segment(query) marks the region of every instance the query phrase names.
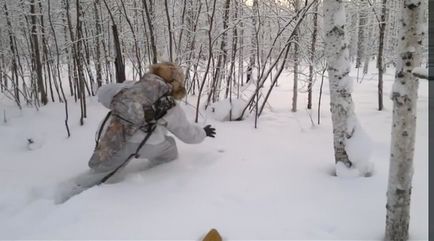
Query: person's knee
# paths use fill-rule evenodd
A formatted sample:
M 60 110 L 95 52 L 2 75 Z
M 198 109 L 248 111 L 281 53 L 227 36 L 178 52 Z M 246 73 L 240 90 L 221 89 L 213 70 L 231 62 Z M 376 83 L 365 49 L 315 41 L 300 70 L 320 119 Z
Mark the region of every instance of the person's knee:
M 169 136 L 167 136 L 167 140 L 170 144 L 170 146 L 168 152 L 171 160 L 172 160 L 176 159 L 178 156 L 178 150 L 175 139 L 173 137 Z
M 167 150 L 159 156 L 155 158 L 154 159 L 155 162 L 162 163 L 169 162 L 174 160 L 177 159 L 178 155 L 178 151 L 176 147 L 177 146 L 175 146 L 170 149 Z
M 170 146 L 174 146 L 176 149 L 176 143 L 175 139 L 171 136 L 166 136 L 166 140 L 170 143 Z
M 108 172 L 113 170 L 121 165 L 129 159 L 134 153 L 138 145 L 139 144 L 128 142 L 122 149 L 116 152 L 110 153 L 102 153 L 94 152 L 89 161 L 88 165 L 93 171 L 98 172 Z
M 178 158 L 178 151 L 175 140 L 173 137 L 166 136 L 166 140 L 167 141 L 164 150 L 162 150 L 160 154 L 151 160 L 154 164 L 160 164 L 172 161 Z

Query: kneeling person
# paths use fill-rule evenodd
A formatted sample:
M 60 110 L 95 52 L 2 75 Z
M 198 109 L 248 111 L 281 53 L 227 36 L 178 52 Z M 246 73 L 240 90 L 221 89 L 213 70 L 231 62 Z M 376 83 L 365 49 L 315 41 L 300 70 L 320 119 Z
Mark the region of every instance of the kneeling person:
M 166 134 L 170 132 L 182 141 L 189 144 L 201 143 L 207 137 L 215 137 L 215 128 L 208 125 L 203 128 L 193 123 L 189 122 L 183 110 L 175 101 L 183 98 L 186 93 L 184 86 L 184 76 L 180 68 L 172 63 L 161 63 L 150 66 L 150 73 L 144 74 L 139 82 L 127 82 L 119 84 L 111 84 L 100 87 L 98 91 L 98 101 L 111 110 L 111 114 L 107 116 L 100 126 L 97 138 L 97 144 L 93 154 L 89 161 L 90 170 L 76 178 L 75 184 L 83 189 L 98 184 L 108 175 L 121 166 L 131 157 L 149 159 L 150 167 L 174 160 L 178 157 L 178 152 L 175 139 Z

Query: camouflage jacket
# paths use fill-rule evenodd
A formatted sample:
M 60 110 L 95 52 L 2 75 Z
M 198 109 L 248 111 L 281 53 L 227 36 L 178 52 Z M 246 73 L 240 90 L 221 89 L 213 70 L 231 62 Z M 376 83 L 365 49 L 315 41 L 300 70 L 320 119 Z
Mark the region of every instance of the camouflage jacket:
M 126 147 L 127 143 L 140 143 L 147 134 L 138 128 L 143 123 L 144 119 L 143 105 L 151 105 L 160 97 L 170 91 L 170 86 L 163 82 L 158 76 L 151 74 L 145 74 L 141 80 L 137 82 L 127 82 L 120 84 L 111 84 L 101 87 L 98 91 L 98 101 L 111 110 L 114 114 L 108 119 L 102 132 L 101 137 L 89 162 L 89 166 L 95 167 L 101 164 L 105 166 L 112 162 L 120 162 L 112 159 L 119 158 L 116 154 Z M 158 120 L 156 128 L 146 143 L 153 145 L 163 142 L 168 130 L 184 142 L 189 143 L 197 143 L 202 142 L 206 135 L 203 128 L 189 122 L 184 112 L 180 106 L 177 104 L 168 110 L 167 114 Z M 123 120 L 124 117 L 128 121 Z

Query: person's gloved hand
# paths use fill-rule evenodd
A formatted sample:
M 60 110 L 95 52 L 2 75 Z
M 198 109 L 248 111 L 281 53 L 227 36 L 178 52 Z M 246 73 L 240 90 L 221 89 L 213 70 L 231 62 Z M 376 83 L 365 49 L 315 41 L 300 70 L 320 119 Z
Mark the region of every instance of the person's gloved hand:
M 216 132 L 215 128 L 211 127 L 211 125 L 208 125 L 204 127 L 205 133 L 206 131 L 206 136 L 214 138 L 216 134 Z

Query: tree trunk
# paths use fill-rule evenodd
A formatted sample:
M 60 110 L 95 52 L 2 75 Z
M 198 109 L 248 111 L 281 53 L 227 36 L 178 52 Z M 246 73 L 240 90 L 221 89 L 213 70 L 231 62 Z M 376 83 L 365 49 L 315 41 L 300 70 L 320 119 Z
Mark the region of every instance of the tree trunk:
M 336 164 L 343 163 L 348 169 L 353 165 L 347 153 L 346 148 L 347 142 L 352 136 L 355 130 L 354 128 L 350 128 L 349 121 L 354 121 L 355 117 L 353 103 L 351 95 L 351 91 L 352 80 L 349 76 L 350 68 L 349 51 L 346 39 L 345 24 L 345 12 L 343 0 L 328 0 L 323 3 L 324 19 L 325 43 L 326 59 L 327 57 L 330 94 L 330 101 L 333 127 L 334 145 L 335 160 Z
M 377 61 L 377 66 L 379 74 L 378 75 L 378 109 L 379 111 L 383 110 L 383 77 L 384 67 L 383 60 L 384 42 L 384 38 L 386 26 L 386 4 L 387 0 L 383 0 L 382 3 L 382 11 L 380 19 L 379 28 L 379 43 Z
M 15 42 L 14 38 L 15 38 L 13 33 L 12 26 L 9 16 L 7 5 L 5 0 L 4 4 L 4 8 L 6 20 L 8 28 L 9 39 L 10 43 L 10 48 L 12 55 L 11 71 L 12 83 L 15 86 L 14 91 L 16 102 L 21 110 L 21 106 L 19 94 L 19 90 L 18 71 L 18 66 L 17 61 L 18 55 L 15 50 L 16 50 Z M 7 83 L 8 83 L 6 78 L 5 81 L 5 87 L 8 87 Z
M 122 55 L 121 44 L 119 37 L 117 26 L 113 15 L 106 1 L 107 0 L 104 0 L 104 3 L 112 21 L 112 28 L 114 44 L 116 57 L 115 58 L 116 78 L 116 82 L 118 83 L 122 83 L 126 80 L 125 73 L 125 66 Z
M 365 32 L 367 21 L 367 16 L 365 8 L 366 8 L 366 5 L 364 0 L 359 1 L 358 9 L 359 15 L 358 30 L 357 51 L 356 63 L 355 68 L 360 68 L 362 64 L 362 60 L 364 59 L 365 53 L 365 43 L 366 39 L 365 36 Z
M 141 59 L 140 48 L 139 48 L 136 35 L 133 25 L 130 20 L 128 16 L 127 9 L 126 11 L 125 5 L 123 1 L 121 1 L 121 3 L 125 16 L 125 18 L 129 26 L 132 33 L 134 42 L 136 59 L 137 60 L 138 70 L 139 76 L 142 76 L 142 70 Z
M 37 85 L 37 89 L 40 94 L 40 99 L 42 104 L 45 105 L 48 103 L 48 100 L 46 92 L 44 86 L 42 70 L 41 56 L 40 53 L 38 35 L 39 34 L 37 26 L 37 21 L 35 5 L 35 0 L 31 0 L 30 3 L 30 11 L 32 26 L 31 34 L 32 38 L 33 48 L 33 56 L 35 65 L 34 68 L 35 72 L 36 70 Z
M 178 58 L 182 57 L 181 56 L 182 50 L 182 42 L 184 30 L 184 28 L 181 28 L 178 38 L 178 42 L 176 46 L 176 55 L 175 62 L 178 63 L 182 60 Z M 192 1 L 183 0 L 183 6 L 181 16 L 181 21 L 180 26 L 184 26 L 185 20 L 186 12 L 190 11 L 191 13 L 191 8 L 187 10 L 187 2 L 191 2 Z M 191 14 L 189 16 L 187 13 L 187 18 L 191 16 Z M 191 3 L 190 4 L 191 6 Z
M 55 44 L 56 50 L 56 66 L 60 89 L 62 94 L 65 110 L 65 121 L 64 121 L 67 133 L 67 136 L 70 137 L 71 135 L 68 123 L 69 116 L 68 109 L 68 105 L 67 98 L 66 98 L 62 84 L 61 78 L 60 67 L 60 53 L 55 30 L 53 22 L 51 16 L 51 7 L 50 0 L 48 0 L 48 13 L 49 21 L 53 36 Z
M 325 72 L 327 71 L 327 67 L 325 67 L 322 71 L 321 78 L 321 82 L 319 92 L 318 104 L 317 121 L 318 125 L 320 125 L 321 111 L 321 101 L 323 89 L 323 87 Z
M 291 111 L 296 113 L 297 109 L 297 105 L 298 87 L 298 77 L 299 57 L 299 30 L 297 27 L 294 37 L 294 42 L 295 40 L 294 47 L 294 56 L 293 76 L 293 91 L 292 106 Z M 299 0 L 295 0 L 294 3 L 294 10 L 298 15 L 299 7 Z
M 116 77 L 116 82 L 118 83 L 122 83 L 124 82 L 126 78 L 125 73 L 125 66 L 122 55 L 121 49 L 118 32 L 117 30 L 117 26 L 113 23 L 112 28 L 116 55 L 115 59 Z
M 255 65 L 256 59 L 256 36 L 257 32 L 256 25 L 258 20 L 257 17 L 258 0 L 253 0 L 252 15 L 251 19 L 253 28 L 252 27 L 251 45 L 250 50 L 249 63 L 247 67 L 246 80 L 246 84 L 250 81 L 252 77 L 252 73 Z
M 238 38 L 238 30 L 237 32 L 238 27 L 235 26 L 233 29 L 232 38 L 232 44 L 231 55 L 229 72 L 227 76 L 226 85 L 226 89 L 225 98 L 229 97 L 229 101 L 232 106 L 232 90 L 233 82 L 232 84 L 233 77 L 235 70 L 236 57 Z M 238 19 L 238 3 L 237 1 L 233 1 L 234 9 L 233 17 L 234 19 Z M 231 108 L 229 115 L 229 119 L 231 122 L 232 118 L 232 110 Z
M 45 27 L 42 5 L 42 2 L 38 2 L 39 7 L 40 11 L 40 15 L 41 33 L 42 44 L 43 54 L 43 61 L 46 65 L 46 72 L 48 76 L 48 81 L 51 99 L 53 103 L 54 101 L 53 82 L 50 62 L 52 62 L 51 57 L 48 50 L 48 43 L 46 38 Z M 56 88 L 59 100 L 60 100 L 60 95 L 58 89 Z M 54 86 L 57 86 L 56 82 Z
M 157 49 L 155 44 L 154 29 L 150 14 L 151 14 L 149 10 L 148 6 L 146 2 L 148 0 L 142 0 L 143 5 L 145 9 L 146 16 L 149 30 L 149 34 L 152 53 L 152 63 L 155 64 L 157 63 Z
M 212 38 L 212 34 L 211 36 L 212 31 L 215 13 L 216 7 L 216 1 L 218 0 L 214 0 L 213 3 L 213 7 L 211 11 L 211 15 L 209 17 L 208 21 L 209 25 L 208 34 L 208 59 L 207 64 L 204 75 L 203 76 L 202 82 L 200 85 L 197 101 L 195 119 L 195 123 L 199 122 L 198 121 L 199 112 L 201 96 L 206 80 L 207 76 L 209 72 L 211 62 L 213 58 L 213 54 L 212 48 L 213 50 Z M 210 11 L 207 5 L 207 12 L 209 12 Z
M 81 111 L 80 121 L 80 125 L 84 125 L 84 117 L 85 119 L 87 114 L 86 108 L 85 81 L 84 75 L 83 72 L 83 60 L 81 51 L 82 37 L 82 29 L 81 24 L 82 26 L 80 15 L 81 17 L 80 4 L 80 0 L 76 0 L 76 17 L 77 21 L 76 28 L 76 34 L 77 38 L 76 42 L 73 46 L 74 57 L 76 64 L 76 68 L 77 72 L 78 80 L 77 86 L 79 91 L 78 95 L 79 95 Z
M 229 14 L 230 0 L 225 0 L 224 9 L 223 23 L 223 27 L 222 32 L 223 32 L 222 37 L 220 44 L 220 53 L 217 58 L 217 65 L 215 69 L 212 85 L 210 94 L 208 98 L 207 105 L 208 106 L 212 95 L 212 102 L 216 102 L 219 98 L 219 94 L 220 90 L 219 88 L 223 74 L 221 74 L 225 71 L 225 67 L 227 59 L 227 48 L 226 50 L 227 42 L 227 34 L 228 22 Z
M 71 56 L 70 51 L 68 47 L 65 47 L 65 53 L 67 57 L 67 58 L 68 80 L 70 92 L 70 96 L 76 96 L 74 90 L 72 76 Z M 67 0 L 63 0 L 62 3 L 66 11 L 62 11 L 62 20 L 64 27 L 63 26 L 64 36 L 64 41 L 67 42 L 68 38 L 68 27 L 70 22 L 69 20 L 69 16 L 64 12 L 68 13 L 69 3 L 67 3 Z
M 190 80 L 193 86 L 194 84 L 194 78 L 190 78 L 190 71 L 193 60 L 192 60 L 195 54 L 196 36 L 197 36 L 196 32 L 202 7 L 202 3 L 203 2 L 199 1 L 194 5 L 194 9 L 192 4 L 191 4 L 187 10 L 187 29 L 188 27 L 187 36 L 187 44 L 186 49 L 189 53 L 186 60 L 187 64 L 187 66 L 185 74 L 186 80 Z M 200 60 L 200 56 L 202 49 L 202 45 L 201 45 L 198 56 L 197 61 L 198 63 Z M 193 96 L 195 93 L 195 88 L 192 88 Z
M 310 60 L 309 70 L 308 91 L 308 100 L 307 109 L 311 109 L 312 107 L 312 92 L 314 76 L 315 55 L 316 46 L 318 30 L 318 9 L 319 3 L 317 3 L 314 8 L 313 23 L 313 29 L 311 45 Z
M 5 60 L 5 52 L 3 48 L 3 43 L 2 38 L 3 40 L 2 30 L 0 27 L 0 49 L 1 53 L 0 54 L 0 93 L 3 93 L 5 89 L 3 83 L 6 82 L 6 78 L 5 73 L 6 73 Z
M 89 95 L 95 96 L 96 84 L 95 79 L 93 75 L 93 73 L 91 69 L 90 54 L 89 41 L 83 40 L 86 39 L 88 35 L 89 37 L 89 31 L 86 24 L 85 20 L 82 24 L 82 29 L 84 29 L 84 32 L 85 36 L 83 36 L 82 44 L 84 49 L 84 57 L 83 57 L 85 60 L 84 64 L 90 84 L 90 89 L 87 81 L 85 81 L 86 89 Z M 81 7 L 80 10 L 82 12 Z
M 94 13 L 95 19 L 96 37 L 95 42 L 96 40 L 95 53 L 96 57 L 93 59 L 95 60 L 96 78 L 97 85 L 99 88 L 102 84 L 102 79 L 101 50 L 100 44 L 101 42 L 101 37 L 102 33 L 100 20 L 98 6 L 99 8 L 99 1 L 101 0 L 95 0 L 94 3 Z
M 167 0 L 164 0 L 165 10 L 166 16 L 168 27 L 169 46 L 169 56 L 170 62 L 173 62 L 173 57 L 172 42 L 173 38 L 172 35 L 171 20 L 169 14 L 169 9 L 168 5 Z
M 419 26 L 423 11 L 421 1 L 404 0 L 401 10 L 402 17 L 398 52 L 397 64 L 394 83 L 392 92 L 393 108 L 393 117 L 391 147 L 390 163 L 387 196 L 387 208 L 385 240 L 402 241 L 408 240 L 408 236 L 413 169 L 413 162 L 415 143 L 417 103 L 418 79 L 412 75 L 413 68 L 421 66 L 422 39 L 428 34 L 420 31 Z
M 238 67 L 238 71 L 237 98 L 240 98 L 240 87 L 244 85 L 244 23 L 245 22 L 241 21 L 240 25 L 239 48 Z M 243 15 L 243 9 L 242 4 L 239 9 L 239 17 L 241 20 L 244 16 Z
M 374 56 L 374 52 L 372 50 L 371 45 L 374 44 L 373 41 L 376 37 L 375 32 L 374 30 L 375 26 L 374 22 L 379 20 L 376 16 L 376 11 L 375 13 L 372 9 L 367 15 L 367 28 L 366 30 L 368 31 L 367 35 L 367 41 L 365 41 L 365 54 L 363 70 L 363 74 L 367 75 L 369 68 L 369 64 L 372 56 Z M 368 2 L 371 6 L 371 8 L 374 4 L 375 6 L 376 0 L 372 0 L 372 2 L 368 1 Z

